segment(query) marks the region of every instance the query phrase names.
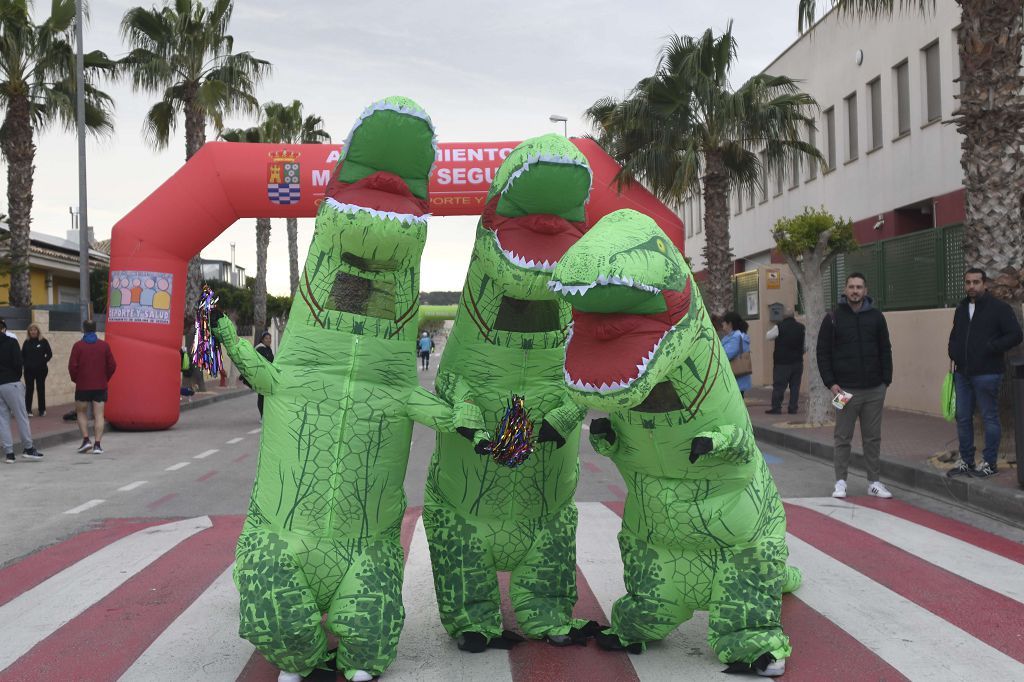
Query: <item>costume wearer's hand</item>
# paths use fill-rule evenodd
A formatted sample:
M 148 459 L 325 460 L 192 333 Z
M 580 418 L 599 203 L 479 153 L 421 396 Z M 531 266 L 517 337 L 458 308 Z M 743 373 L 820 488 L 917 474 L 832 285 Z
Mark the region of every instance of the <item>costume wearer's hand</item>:
M 711 452 L 714 450 L 714 442 L 711 437 L 697 436 L 691 443 L 691 449 L 689 457 L 690 464 L 695 463 L 698 458 Z
M 556 444 L 556 448 L 560 448 L 564 446 L 566 442 L 563 436 L 546 419 L 543 420 L 537 440 L 538 443 L 553 442 Z
M 463 427 L 457 427 L 456 430 L 458 434 L 473 442 L 474 446 L 474 450 L 477 454 L 484 455 L 489 454 L 486 449 L 489 440 L 488 435 L 485 431 Z
M 602 437 L 612 445 L 616 442 L 616 435 L 611 425 L 610 419 L 606 418 L 596 418 L 591 421 L 590 428 L 590 434 L 593 436 L 598 436 Z
M 223 312 L 215 307 L 210 312 L 210 324 L 211 328 L 215 327 L 220 319 L 224 316 Z

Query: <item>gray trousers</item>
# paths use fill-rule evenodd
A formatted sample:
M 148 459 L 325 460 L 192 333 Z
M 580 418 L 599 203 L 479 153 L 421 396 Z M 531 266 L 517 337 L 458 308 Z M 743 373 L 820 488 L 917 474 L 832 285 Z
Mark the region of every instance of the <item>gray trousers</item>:
M 869 482 L 880 481 L 880 449 L 883 406 L 887 388 L 884 383 L 876 387 L 867 389 L 847 389 L 853 396 L 843 410 L 836 410 L 836 422 L 834 432 L 834 467 L 836 480 L 846 480 L 851 452 L 851 443 L 856 422 L 860 420 L 865 470 Z
M 25 385 L 20 381 L 0 385 L 0 445 L 5 453 L 13 453 L 12 433 L 10 424 L 12 415 L 14 417 L 24 449 L 32 449 L 33 443 L 25 403 Z

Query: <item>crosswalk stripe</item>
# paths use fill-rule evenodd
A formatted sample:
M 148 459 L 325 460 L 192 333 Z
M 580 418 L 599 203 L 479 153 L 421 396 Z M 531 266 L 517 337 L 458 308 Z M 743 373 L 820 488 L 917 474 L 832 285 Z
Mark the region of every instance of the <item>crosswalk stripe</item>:
M 136 481 L 129 484 L 119 487 L 117 490 L 121 492 L 126 492 L 131 491 L 144 485 L 148 482 L 146 481 Z
M 78 514 L 93 508 L 105 502 L 103 499 L 93 499 L 71 509 L 65 511 L 64 514 Z
M 623 565 L 614 541 L 621 527 L 621 518 L 602 503 L 579 503 L 580 527 L 577 537 L 577 562 L 587 581 L 605 612 L 611 614 L 613 602 L 625 593 L 622 577 Z M 639 679 L 643 682 L 676 679 L 680 676 L 680 660 L 686 660 L 686 680 L 721 682 L 723 666 L 707 644 L 708 617 L 706 612 L 697 612 L 662 642 L 652 643 L 645 654 L 630 658 Z
M 195 459 L 204 459 L 220 451 L 218 449 L 210 449 L 198 454 L 193 457 Z
M 227 446 L 228 445 L 236 444 L 244 440 L 244 437 L 236 437 L 226 441 Z
M 187 538 L 212 526 L 211 520 L 205 516 L 144 529 L 108 545 L 13 599 L 0 608 L 0 670 L 8 666 L 48 636 Z
M 229 567 L 159 636 L 121 677 L 119 682 L 203 682 L 207 680 L 231 680 L 236 678 L 247 662 L 253 651 L 253 646 L 238 636 L 238 595 L 231 576 L 233 567 Z
M 179 470 L 189 465 L 189 462 L 181 462 L 168 466 L 164 471 L 174 471 Z
M 484 682 L 513 682 L 507 652 L 499 650 L 488 650 L 480 654 L 470 655 L 458 651 L 454 640 L 448 636 L 439 620 L 431 570 L 428 545 L 421 517 L 416 523 L 409 551 L 403 588 L 403 600 L 407 615 L 399 644 L 397 660 L 387 672 L 386 679 L 391 682 L 430 680 L 478 680 Z
M 790 504 L 810 509 L 849 526 L 864 531 L 930 563 L 945 569 L 959 576 L 1024 603 L 1024 565 L 944 534 L 880 511 L 830 498 L 800 498 L 786 501 Z
M 1021 679 L 1024 669 L 1019 663 L 907 599 L 877 583 L 789 533 L 790 562 L 804 570 L 805 581 L 797 593 L 801 600 L 845 630 L 910 679 L 983 679 L 998 680 Z
M 247 433 L 251 435 L 253 434 L 257 434 L 261 432 L 261 428 L 257 428 L 249 431 Z

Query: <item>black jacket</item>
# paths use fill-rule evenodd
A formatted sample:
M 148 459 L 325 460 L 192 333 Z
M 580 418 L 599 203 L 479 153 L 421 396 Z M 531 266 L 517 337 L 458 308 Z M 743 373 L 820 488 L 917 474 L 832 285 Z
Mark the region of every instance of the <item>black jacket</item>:
M 267 361 L 272 363 L 274 360 L 274 355 L 272 350 L 268 347 L 262 344 L 255 345 L 255 350 L 267 360 Z
M 948 355 L 956 367 L 956 371 L 968 375 L 1001 374 L 1004 370 L 1004 352 L 1019 344 L 1024 336 L 1016 317 L 1008 304 L 986 293 L 977 298 L 973 319 L 969 314 L 969 298 L 964 298 L 956 308 L 948 346 Z
M 24 341 L 21 349 L 23 362 L 25 369 L 39 372 L 46 369 L 48 361 L 53 357 L 51 348 L 47 340 L 42 338 L 34 339 L 29 338 Z
M 887 325 L 883 314 L 875 308 L 871 297 L 866 297 L 859 312 L 853 312 L 843 295 L 835 310 L 823 320 L 817 342 L 817 362 L 822 381 L 827 387 L 837 384 L 842 388 L 873 388 L 881 384 L 891 385 L 893 369 L 891 346 Z
M 802 364 L 805 342 L 805 326 L 790 317 L 783 319 L 778 325 L 779 334 L 775 340 L 775 345 L 773 353 L 773 360 L 775 365 Z
M 0 332 L 0 384 L 4 384 L 17 382 L 21 380 L 23 365 L 21 350 L 16 339 L 6 335 L 6 333 Z

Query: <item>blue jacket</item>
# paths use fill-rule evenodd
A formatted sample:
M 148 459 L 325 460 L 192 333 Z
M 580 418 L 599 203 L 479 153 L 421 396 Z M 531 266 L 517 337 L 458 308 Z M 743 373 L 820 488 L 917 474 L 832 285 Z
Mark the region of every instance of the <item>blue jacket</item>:
M 738 330 L 735 330 L 728 335 L 722 338 L 722 343 L 728 359 L 732 360 L 744 352 L 750 353 L 750 340 L 748 335 Z M 752 384 L 752 375 L 748 374 L 740 377 L 736 377 L 738 386 L 741 391 L 751 390 Z

